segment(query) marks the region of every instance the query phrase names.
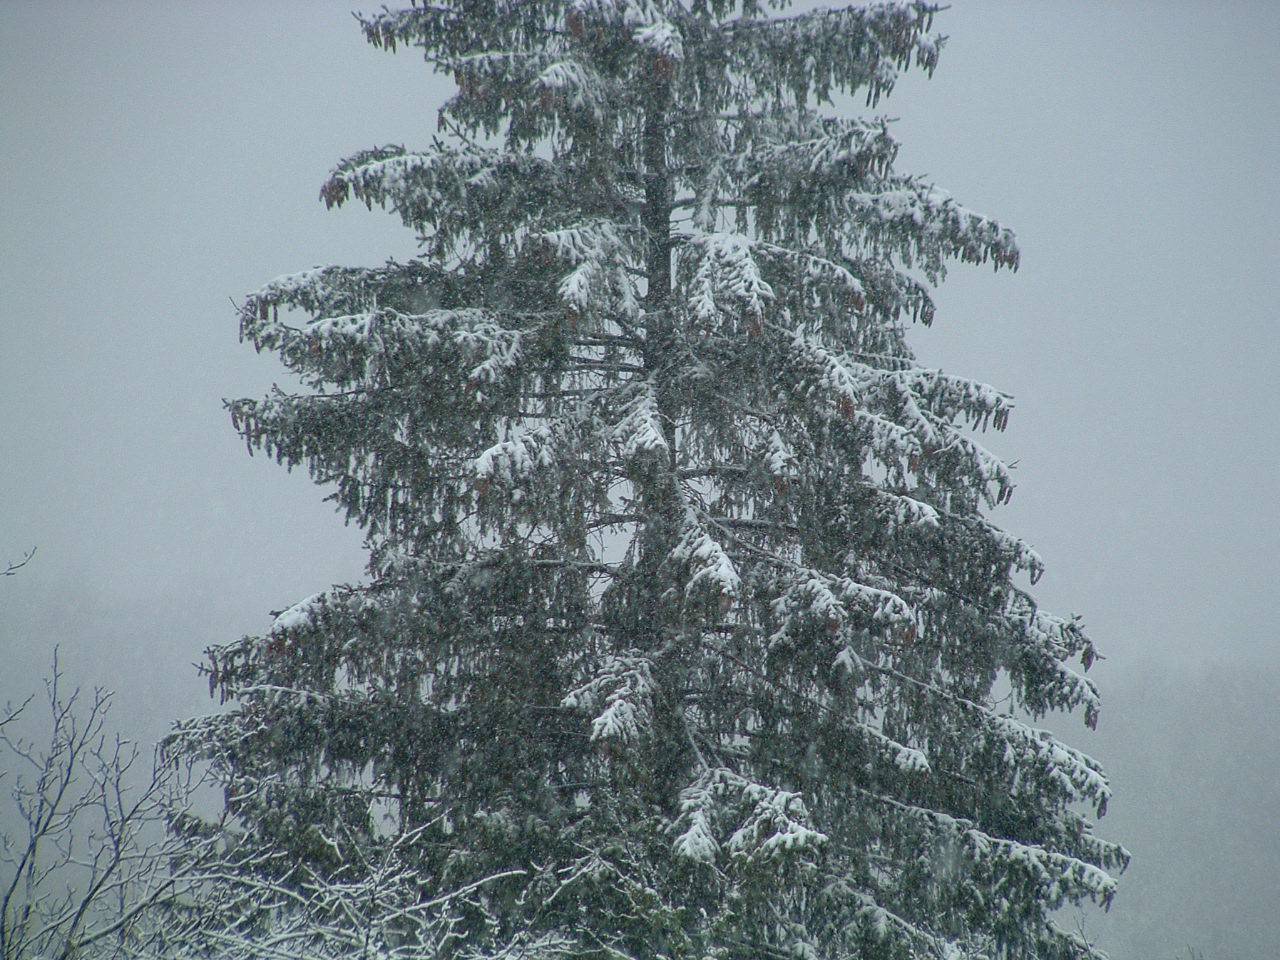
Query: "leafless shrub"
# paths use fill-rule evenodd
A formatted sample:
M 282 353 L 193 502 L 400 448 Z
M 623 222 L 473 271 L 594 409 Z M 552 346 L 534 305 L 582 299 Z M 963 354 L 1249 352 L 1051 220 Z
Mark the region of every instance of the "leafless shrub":
M 0 815 L 0 960 L 78 960 L 122 957 L 136 950 L 156 910 L 174 902 L 188 889 L 196 869 L 209 860 L 195 843 L 168 827 L 181 819 L 194 791 L 194 767 L 166 762 L 158 752 L 148 755 L 138 744 L 106 732 L 112 694 L 100 688 L 68 690 L 56 657 L 45 687 L 43 732 L 29 737 L 18 733 L 31 725 L 37 697 L 0 711 L 0 780 L 11 803 Z

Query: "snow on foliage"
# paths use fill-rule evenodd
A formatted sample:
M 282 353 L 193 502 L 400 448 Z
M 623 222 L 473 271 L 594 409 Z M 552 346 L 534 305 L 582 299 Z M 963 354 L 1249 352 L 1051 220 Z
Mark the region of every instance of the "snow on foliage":
M 563 706 L 593 712 L 600 708 L 591 725 L 591 740 L 605 740 L 634 741 L 648 735 L 652 723 L 653 667 L 651 660 L 637 652 L 633 652 L 607 660 L 592 680 L 568 693 L 562 701 Z
M 701 255 L 694 276 L 689 304 L 695 316 L 703 320 L 714 320 L 721 311 L 717 298 L 728 296 L 731 307 L 743 309 L 758 318 L 763 317 L 766 301 L 773 299 L 773 291 L 763 279 L 760 270 L 753 257 L 752 245 L 747 238 L 737 234 L 713 233 L 689 238 L 688 247 Z
M 647 381 L 638 384 L 632 392 L 632 397 L 621 405 L 623 416 L 610 433 L 610 437 L 618 444 L 623 461 L 651 461 L 655 458 L 663 459 L 669 456 L 669 448 L 660 419 L 659 406 L 651 385 Z
M 683 578 L 685 593 L 691 596 L 704 589 L 725 602 L 737 596 L 742 588 L 738 572 L 725 550 L 712 536 L 699 517 L 699 512 L 687 494 L 682 492 L 684 502 L 679 524 L 679 538 L 671 552 L 671 558 L 687 569 Z
M 299 601 L 280 613 L 273 621 L 270 633 L 284 633 L 302 626 L 309 626 L 312 622 L 315 609 L 323 601 L 324 593 L 318 593 Z

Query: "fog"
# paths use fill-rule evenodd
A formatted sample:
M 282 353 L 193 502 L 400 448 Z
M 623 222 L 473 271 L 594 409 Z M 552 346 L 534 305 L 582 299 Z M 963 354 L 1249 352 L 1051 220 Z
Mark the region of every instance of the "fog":
M 1172 958 L 1190 944 L 1212 960 L 1280 956 L 1280 662 L 1273 609 L 1280 567 L 1280 421 L 1272 411 L 1280 352 L 1275 305 L 1280 299 L 1280 67 L 1274 53 L 1280 8 L 1270 3 L 966 3 L 940 14 L 937 27 L 951 36 L 935 78 L 907 77 L 881 109 L 898 119 L 902 169 L 929 174 L 963 201 L 1018 231 L 1024 266 L 1014 275 L 957 267 L 940 291 L 938 321 L 913 339 L 922 361 L 996 384 L 1019 401 L 1007 433 L 983 441 L 1018 464 L 1019 491 L 994 519 L 1035 544 L 1050 568 L 1037 593 L 1050 611 L 1082 613 L 1106 659 L 1093 668 L 1105 702 L 1098 733 L 1067 717 L 1053 727 L 1106 764 L 1117 794 L 1100 830 L 1135 854 L 1111 914 L 1086 913 L 1083 924 L 1116 959 Z M 280 369 L 237 341 L 233 300 L 276 275 L 324 263 L 372 264 L 413 253 L 413 237 L 391 217 L 354 206 L 326 213 L 316 193 L 338 158 L 377 143 L 425 144 L 444 88 L 411 52 L 392 57 L 365 46 L 345 3 L 6 3 L 0 11 L 0 563 L 40 547 L 21 575 L 0 580 L 0 701 L 38 686 L 56 643 L 72 678 L 119 690 L 116 725 L 141 737 L 158 737 L 173 719 L 212 709 L 192 665 L 205 647 L 267 628 L 270 611 L 362 571 L 359 533 L 340 522 L 307 478 L 246 454 L 221 408 L 221 398 L 264 393 Z

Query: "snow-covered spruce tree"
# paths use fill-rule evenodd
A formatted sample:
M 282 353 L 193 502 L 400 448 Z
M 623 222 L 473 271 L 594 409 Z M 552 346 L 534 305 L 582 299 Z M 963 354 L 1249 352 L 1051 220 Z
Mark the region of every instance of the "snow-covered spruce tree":
M 798 12 L 747 0 L 440 0 L 360 20 L 374 46 L 417 48 L 458 86 L 438 116 L 442 137 L 420 153 L 384 146 L 342 161 L 321 191 L 330 206 L 354 200 L 391 209 L 421 237 L 421 257 L 375 269 L 326 267 L 274 280 L 244 302 L 242 335 L 278 356 L 307 389 L 230 404 L 247 444 L 309 471 L 368 534 L 368 583 L 331 589 L 280 614 L 269 632 L 209 652 L 209 678 L 233 708 L 180 729 L 177 741 L 215 760 L 232 813 L 289 868 L 340 874 L 407 830 L 424 900 L 463 888 L 432 955 L 693 958 L 1083 957 L 1092 950 L 1049 918 L 1063 904 L 1110 901 L 1126 852 L 1094 836 L 1088 812 L 1103 814 L 1109 785 L 1095 762 L 1026 721 L 1079 707 L 1091 726 L 1099 708 L 1094 686 L 1067 665 L 1096 656 L 1078 621 L 1046 615 L 1015 579 L 1041 573 L 1037 554 L 983 517 L 1013 489 L 1006 466 L 974 440 L 974 428 L 1005 426 L 1010 399 L 991 387 L 917 364 L 903 328 L 934 317 L 928 290 L 950 261 L 1017 267 L 1014 235 L 921 179 L 894 172 L 896 145 L 885 120 L 838 117 L 834 100 L 855 92 L 873 107 L 911 63 L 932 71 L 941 45 L 920 2 Z

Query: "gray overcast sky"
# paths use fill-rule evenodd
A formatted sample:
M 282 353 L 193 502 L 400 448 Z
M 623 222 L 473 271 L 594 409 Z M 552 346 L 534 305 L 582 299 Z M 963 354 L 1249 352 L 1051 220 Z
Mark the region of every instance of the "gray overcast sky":
M 987 440 L 1003 456 L 1019 459 L 1020 489 L 995 519 L 1034 543 L 1050 566 L 1038 594 L 1052 611 L 1083 613 L 1107 659 L 1094 669 L 1107 704 L 1096 736 L 1070 718 L 1054 726 L 1109 766 L 1117 797 L 1101 828 L 1136 854 L 1111 915 L 1085 920 L 1117 960 L 1169 959 L 1189 943 L 1216 960 L 1280 955 L 1280 659 L 1273 608 L 1280 568 L 1280 420 L 1272 411 L 1280 353 L 1275 306 L 1280 296 L 1280 3 L 957 2 L 937 23 L 951 38 L 935 79 L 908 78 L 881 108 L 899 120 L 903 169 L 930 174 L 963 202 L 1012 225 L 1023 243 L 1024 267 L 1014 276 L 957 268 L 941 291 L 938 323 L 915 337 L 922 361 L 997 384 L 1020 401 L 1007 433 Z M 119 690 L 118 724 L 152 738 L 173 718 L 210 709 L 191 666 L 204 647 L 266 628 L 269 611 L 362 571 L 359 535 L 339 522 L 306 478 L 245 454 L 221 408 L 221 397 L 262 394 L 279 371 L 236 341 L 233 299 L 279 274 L 323 263 L 373 263 L 414 252 L 412 237 L 389 217 L 354 207 L 327 213 L 315 197 L 325 173 L 341 156 L 381 142 L 426 143 L 442 90 L 411 52 L 392 57 L 365 47 L 345 3 L 5 2 L 0 18 L 0 560 L 41 547 L 23 575 L 0 581 L 0 701 L 35 686 L 58 642 L 73 676 Z

